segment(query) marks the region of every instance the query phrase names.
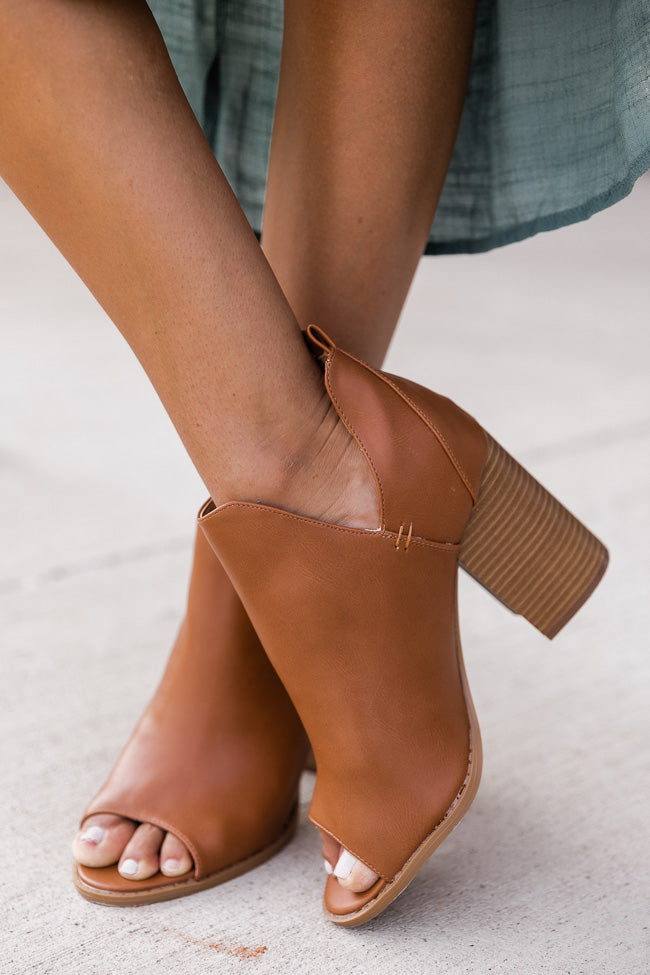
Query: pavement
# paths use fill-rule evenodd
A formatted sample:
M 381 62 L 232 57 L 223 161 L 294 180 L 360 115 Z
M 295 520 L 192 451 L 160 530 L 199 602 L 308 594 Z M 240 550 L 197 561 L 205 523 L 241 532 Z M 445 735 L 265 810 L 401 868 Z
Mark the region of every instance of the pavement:
M 206 494 L 157 399 L 122 339 L 58 253 L 5 187 L 0 185 L 0 604 L 3 679 L 0 683 L 1 839 L 0 972 L 97 975 L 244 973 L 393 973 L 559 975 L 645 975 L 648 970 L 648 678 L 650 671 L 650 451 L 649 181 L 646 177 L 627 200 L 584 223 L 485 255 L 422 260 L 387 366 L 455 398 L 610 546 L 611 564 L 602 584 L 572 624 L 550 643 L 465 577 L 461 583 L 461 618 L 467 668 L 484 736 L 484 782 L 470 813 L 390 909 L 360 930 L 339 930 L 321 916 L 322 869 L 316 832 L 306 819 L 313 775 L 304 776 L 299 832 L 292 844 L 272 861 L 231 883 L 182 900 L 132 909 L 93 906 L 80 898 L 71 884 L 70 842 L 84 804 L 102 782 L 159 676 L 183 611 L 196 510 Z

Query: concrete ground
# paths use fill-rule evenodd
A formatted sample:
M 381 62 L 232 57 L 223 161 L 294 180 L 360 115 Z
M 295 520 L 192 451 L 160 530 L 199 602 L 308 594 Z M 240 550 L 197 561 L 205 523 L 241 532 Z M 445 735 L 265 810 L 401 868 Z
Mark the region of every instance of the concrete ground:
M 648 971 L 648 765 L 650 404 L 649 217 L 650 181 L 644 180 L 627 200 L 584 224 L 482 256 L 423 260 L 388 365 L 450 395 L 471 412 L 611 547 L 611 566 L 600 588 L 574 622 L 551 644 L 467 579 L 462 580 L 461 613 L 467 666 L 482 726 L 486 756 L 483 785 L 471 812 L 398 901 L 377 920 L 353 932 L 335 928 L 321 916 L 322 869 L 316 833 L 305 818 L 314 777 L 306 775 L 298 838 L 276 859 L 232 883 L 183 900 L 129 910 L 94 906 L 78 897 L 71 883 L 69 845 L 82 807 L 104 777 L 157 680 L 183 610 L 194 514 L 205 494 L 152 390 L 119 335 L 42 233 L 5 188 L 0 186 L 0 531 L 0 600 L 3 680 L 0 685 L 2 887 L 0 972 L 105 975 L 252 973 L 517 973 L 523 975 L 639 975 Z

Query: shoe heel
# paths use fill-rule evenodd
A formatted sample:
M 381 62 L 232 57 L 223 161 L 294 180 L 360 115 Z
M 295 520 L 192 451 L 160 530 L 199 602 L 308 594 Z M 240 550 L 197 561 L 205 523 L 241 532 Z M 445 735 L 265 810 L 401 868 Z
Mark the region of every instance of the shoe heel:
M 465 570 L 517 615 L 523 616 L 550 639 L 572 618 L 600 581 L 608 562 L 608 550 L 569 512 L 498 444 L 487 435 L 487 457 L 478 500 L 461 541 L 460 561 Z

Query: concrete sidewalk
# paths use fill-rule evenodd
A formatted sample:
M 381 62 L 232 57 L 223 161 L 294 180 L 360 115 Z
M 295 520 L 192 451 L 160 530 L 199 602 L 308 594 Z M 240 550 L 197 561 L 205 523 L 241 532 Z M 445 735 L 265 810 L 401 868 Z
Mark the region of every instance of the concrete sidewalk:
M 270 863 L 229 884 L 180 901 L 121 911 L 87 904 L 71 884 L 69 844 L 84 804 L 104 778 L 158 678 L 183 611 L 194 515 L 205 493 L 148 383 L 115 329 L 7 188 L 0 185 L 0 527 L 0 598 L 3 679 L 0 689 L 0 733 L 4 796 L 0 812 L 3 849 L 0 973 L 204 975 L 211 972 L 390 974 L 644 975 L 648 970 L 648 697 L 650 609 L 650 340 L 648 295 L 650 181 L 646 178 L 626 201 L 582 225 L 483 256 L 423 260 L 388 365 L 451 396 L 472 413 L 611 547 L 611 566 L 602 584 L 575 622 L 551 644 L 467 579 L 461 581 L 461 614 L 467 667 L 483 731 L 486 758 L 483 784 L 471 812 L 390 910 L 360 930 L 340 931 L 321 918 L 322 869 L 316 832 L 305 818 L 314 777 L 305 775 L 301 824 L 295 841 Z

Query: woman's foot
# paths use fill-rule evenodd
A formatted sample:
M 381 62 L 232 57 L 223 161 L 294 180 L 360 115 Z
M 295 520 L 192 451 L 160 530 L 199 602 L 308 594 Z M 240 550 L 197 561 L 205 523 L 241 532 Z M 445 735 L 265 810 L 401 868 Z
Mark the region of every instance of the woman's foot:
M 320 829 L 324 867 L 326 874 L 335 877 L 339 885 L 346 890 L 357 893 L 363 893 L 374 885 L 379 878 L 378 874 L 365 864 L 356 858 L 332 837 Z
M 170 878 L 182 876 L 193 868 L 193 861 L 187 849 L 177 837 L 151 824 L 139 824 L 119 816 L 102 814 L 88 817 L 73 842 L 73 855 L 78 862 L 89 867 L 104 867 L 117 863 L 120 875 L 128 880 L 145 880 L 160 872 Z M 358 860 L 326 833 L 321 833 L 324 864 L 327 875 L 334 875 L 344 889 L 362 893 L 376 882 L 379 876 Z
M 475 794 L 480 774 L 480 738 L 464 677 L 457 636 L 455 598 L 459 544 L 477 496 L 486 450 L 485 434 L 476 422 L 446 400 L 409 383 L 376 374 L 338 350 L 316 329 L 308 330 L 313 351 L 320 357 L 325 352 L 325 385 L 341 419 L 354 431 L 357 464 L 366 470 L 366 487 L 374 489 L 375 518 L 356 521 L 345 511 L 347 529 L 309 508 L 300 519 L 280 505 L 235 502 L 205 505 L 200 522 L 239 593 L 264 646 L 302 716 L 317 759 L 317 779 L 310 815 L 323 837 L 323 852 L 327 865 L 326 906 L 331 919 L 350 926 L 371 918 L 390 903 L 464 814 Z
M 282 503 L 276 505 L 285 510 L 315 518 L 321 521 L 347 527 L 379 530 L 381 518 L 376 485 L 367 462 L 333 406 L 329 404 L 311 458 L 284 489 Z M 378 875 L 327 834 L 321 831 L 324 865 L 327 873 L 333 875 L 344 889 L 355 892 L 367 891 L 378 879 Z
M 267 859 L 287 842 L 294 829 L 298 784 L 307 749 L 307 739 L 291 702 L 267 658 L 228 577 L 200 530 L 197 534 L 186 616 L 160 685 L 104 787 L 91 802 L 73 845 L 76 887 L 87 899 L 116 904 L 147 902 L 190 893 L 237 876 Z
M 88 817 L 73 842 L 73 854 L 78 863 L 95 868 L 110 866 L 117 863 L 120 875 L 127 880 L 142 880 L 150 878 L 159 872 L 168 877 L 178 877 L 191 871 L 193 867 L 192 857 L 182 842 L 173 834 L 147 823 L 142 824 L 111 814 L 100 814 Z
M 304 454 L 299 460 L 295 458 L 260 491 L 267 498 L 282 493 L 285 510 L 308 515 L 330 523 L 357 528 L 378 529 L 380 517 L 376 485 L 366 462 L 331 404 L 325 410 L 317 435 L 310 439 Z M 118 874 L 126 881 L 143 881 L 161 874 L 170 878 L 181 877 L 194 868 L 192 854 L 177 836 L 150 822 L 141 822 L 104 811 L 89 815 L 84 821 L 73 843 L 73 854 L 78 864 L 95 869 L 117 865 Z M 342 858 L 327 847 L 342 886 L 352 890 L 364 890 L 377 879 L 362 863 L 351 867 L 352 859 L 349 854 Z M 201 604 L 199 615 L 204 618 L 215 617 L 219 611 L 218 603 L 204 585 L 200 594 L 190 599 L 188 618 L 192 625 L 191 613 L 197 614 L 197 602 Z M 222 589 L 231 587 L 221 569 L 209 566 L 213 585 Z M 199 552 L 201 562 L 217 561 L 213 553 Z M 214 653 L 223 652 L 218 645 L 221 634 L 213 634 Z M 226 652 L 237 654 L 237 646 L 230 646 Z M 219 629 L 219 620 L 214 618 L 213 629 Z M 198 545 L 207 547 L 205 541 L 196 540 Z M 209 575 L 204 565 L 202 576 Z

